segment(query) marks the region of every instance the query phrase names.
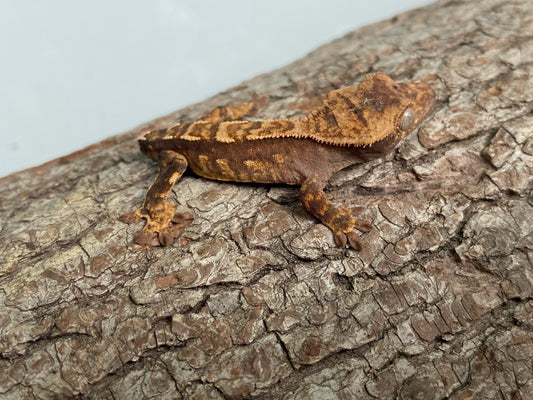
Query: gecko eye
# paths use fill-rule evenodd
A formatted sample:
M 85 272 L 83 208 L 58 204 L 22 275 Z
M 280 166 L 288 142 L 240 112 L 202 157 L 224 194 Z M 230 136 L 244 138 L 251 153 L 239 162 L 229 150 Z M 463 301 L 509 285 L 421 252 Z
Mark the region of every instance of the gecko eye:
M 415 114 L 414 109 L 410 107 L 405 110 L 400 119 L 399 126 L 400 131 L 405 131 L 412 127 L 415 121 Z

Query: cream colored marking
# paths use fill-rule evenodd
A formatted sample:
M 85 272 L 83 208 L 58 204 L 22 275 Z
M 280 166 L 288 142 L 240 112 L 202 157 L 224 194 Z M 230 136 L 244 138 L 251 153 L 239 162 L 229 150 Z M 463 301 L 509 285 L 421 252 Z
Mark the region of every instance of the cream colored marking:
M 209 161 L 209 157 L 201 154 L 197 156 L 198 158 L 198 163 L 201 169 L 202 169 L 205 171 L 207 171 L 207 166 Z
M 196 136 L 192 136 L 187 133 L 184 134 L 184 135 L 180 137 L 181 139 L 191 141 L 198 141 L 203 139 L 202 137 Z M 170 139 L 174 138 L 175 137 L 170 137 Z
M 237 140 L 241 140 L 246 132 L 243 131 L 236 128 L 236 125 L 241 124 L 245 124 L 250 123 L 247 121 L 228 121 L 219 124 L 218 129 L 215 136 L 215 140 L 224 143 L 231 143 Z
M 216 141 L 224 143 L 230 143 L 236 141 L 232 138 L 231 138 L 227 130 L 227 126 L 224 124 L 220 124 L 216 133 L 215 138 Z
M 255 171 L 264 171 L 265 169 L 265 165 L 261 161 L 253 160 L 245 160 L 244 163 L 248 169 Z
M 281 164 L 284 163 L 287 158 L 286 156 L 282 154 L 277 153 L 273 155 L 275 161 Z
M 175 129 L 172 129 L 178 127 L 182 124 L 177 124 L 173 126 L 166 129 L 166 133 L 168 133 L 161 139 L 166 140 L 170 140 L 175 138 L 176 136 Z
M 201 121 L 203 122 L 196 122 L 190 125 L 184 133 L 179 137 L 184 140 L 194 141 L 205 140 L 209 140 L 209 129 L 212 124 Z
M 230 167 L 227 159 L 216 159 L 215 161 L 218 166 L 222 172 L 224 174 L 227 176 L 233 176 L 234 174 L 234 172 Z
M 166 135 L 161 138 L 164 140 L 168 140 L 175 139 L 176 137 L 176 132 L 182 124 L 180 123 L 178 123 L 174 125 L 167 128 L 166 129 Z
M 258 121 L 229 121 L 219 124 L 217 132 L 214 140 L 225 143 L 229 143 L 238 141 L 263 139 L 273 137 L 295 137 L 299 135 L 296 129 L 287 129 L 288 123 L 284 120 L 266 120 L 260 122 L 259 126 L 252 129 L 250 125 L 254 125 L 258 124 Z M 297 120 L 291 120 L 290 123 L 295 126 L 297 125 Z
M 176 171 L 175 173 L 174 171 L 170 178 L 170 182 L 174 183 L 180 178 L 182 173 Z
M 287 129 L 287 120 L 279 119 L 269 119 L 261 121 L 261 126 L 255 129 L 250 130 L 248 134 L 247 139 L 251 140 L 255 140 L 268 138 L 287 137 L 291 137 L 294 133 L 294 129 Z M 289 121 L 296 125 L 296 120 L 291 120 Z

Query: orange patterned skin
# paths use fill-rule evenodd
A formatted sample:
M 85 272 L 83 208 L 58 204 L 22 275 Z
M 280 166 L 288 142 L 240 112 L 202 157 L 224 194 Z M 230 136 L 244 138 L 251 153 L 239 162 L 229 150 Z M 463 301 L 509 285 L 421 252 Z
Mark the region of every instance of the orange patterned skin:
M 354 229 L 369 230 L 369 225 L 355 219 L 348 208 L 334 206 L 322 190 L 332 174 L 348 166 L 377 158 L 394 148 L 397 143 L 415 129 L 426 117 L 434 102 L 434 91 L 424 83 L 397 83 L 383 73 L 368 74 L 360 85 L 345 87 L 329 92 L 321 105 L 310 113 L 299 118 L 257 121 L 247 121 L 242 118 L 254 112 L 255 102 L 217 108 L 196 122 L 189 124 L 178 124 L 168 128 L 149 132 L 139 140 L 141 151 L 159 164 L 159 173 L 154 183 L 148 190 L 143 206 L 135 211 L 121 216 L 121 220 L 131 223 L 145 217 L 147 223 L 135 237 L 136 243 L 154 246 L 171 244 L 180 231 L 191 219 L 191 215 L 175 215 L 175 205 L 167 200 L 169 192 L 188 166 L 198 175 L 214 180 L 245 182 L 280 183 L 300 186 L 300 200 L 307 211 L 332 230 L 338 245 L 361 249 L 360 240 Z

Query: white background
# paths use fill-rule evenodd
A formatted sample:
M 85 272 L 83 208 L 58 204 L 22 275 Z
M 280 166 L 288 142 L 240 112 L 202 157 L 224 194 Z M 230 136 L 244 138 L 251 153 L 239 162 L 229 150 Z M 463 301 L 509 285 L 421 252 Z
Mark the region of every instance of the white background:
M 207 97 L 259 74 L 284 65 L 303 56 L 314 48 L 358 27 L 390 17 L 400 12 L 426 4 L 430 0 L 377 0 L 367 1 L 345 0 L 275 0 L 261 1 L 239 0 L 117 0 L 113 1 L 93 0 L 87 2 L 68 0 L 0 0 L 0 177 L 66 154 Z

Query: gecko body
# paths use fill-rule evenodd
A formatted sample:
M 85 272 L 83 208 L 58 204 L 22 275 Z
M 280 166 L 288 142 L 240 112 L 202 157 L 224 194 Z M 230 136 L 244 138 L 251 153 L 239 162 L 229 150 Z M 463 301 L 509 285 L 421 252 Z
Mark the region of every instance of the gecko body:
M 122 221 L 130 223 L 144 217 L 147 223 L 134 239 L 138 243 L 154 246 L 171 244 L 183 222 L 174 212 L 175 206 L 166 197 L 188 166 L 196 174 L 206 178 L 225 181 L 269 183 L 279 183 L 300 186 L 300 200 L 305 208 L 333 231 L 337 244 L 358 249 L 362 246 L 354 229 L 368 230 L 370 226 L 355 219 L 348 208 L 334 206 L 322 190 L 332 174 L 351 165 L 366 162 L 381 156 L 394 148 L 397 143 L 411 132 L 424 120 L 434 101 L 434 92 L 425 83 L 397 83 L 383 73 L 368 74 L 361 84 L 330 91 L 320 106 L 310 113 L 299 118 L 257 121 L 243 120 L 255 107 L 254 102 L 217 108 L 194 123 L 178 124 L 168 128 L 149 132 L 139 140 L 141 151 L 159 164 L 159 173 L 154 183 L 149 189 L 142 207 L 131 213 L 121 216 Z

